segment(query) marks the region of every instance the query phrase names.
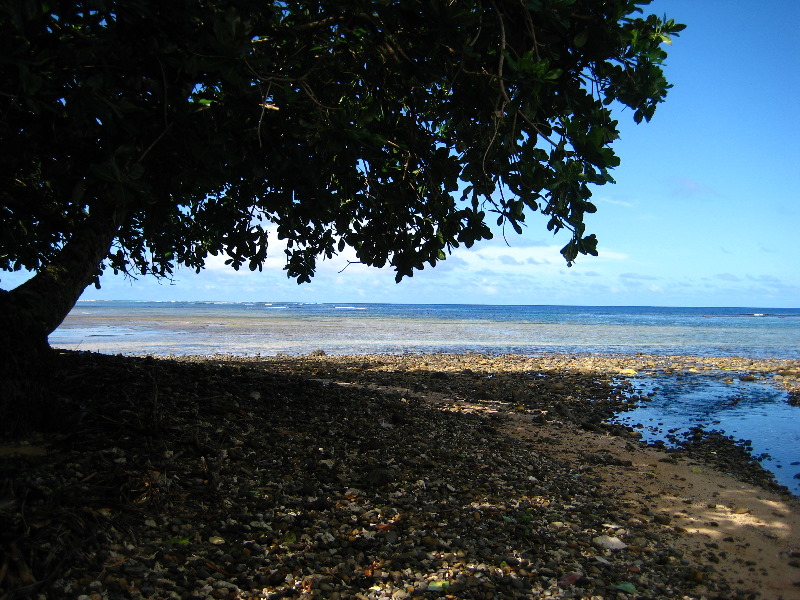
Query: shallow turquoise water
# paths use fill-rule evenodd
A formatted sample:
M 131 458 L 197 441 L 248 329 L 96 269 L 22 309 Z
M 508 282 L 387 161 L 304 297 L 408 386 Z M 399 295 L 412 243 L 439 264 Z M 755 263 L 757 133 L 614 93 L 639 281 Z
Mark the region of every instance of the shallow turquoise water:
M 651 354 L 800 358 L 800 309 L 534 306 L 252 303 L 154 302 L 79 302 L 59 329 L 50 336 L 51 344 L 58 347 L 119 353 L 204 354 L 219 352 L 238 354 L 304 354 L 320 348 L 332 354 L 428 352 L 475 352 L 533 354 L 544 352 L 644 353 Z

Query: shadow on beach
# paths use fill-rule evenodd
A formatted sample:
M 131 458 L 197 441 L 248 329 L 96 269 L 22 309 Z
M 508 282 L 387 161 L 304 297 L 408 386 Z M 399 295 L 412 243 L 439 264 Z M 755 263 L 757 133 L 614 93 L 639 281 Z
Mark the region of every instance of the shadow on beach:
M 629 431 L 606 420 L 625 403 L 627 384 L 603 361 L 578 368 L 566 358 L 481 357 L 476 355 L 288 358 L 187 357 L 164 359 L 61 352 L 56 393 L 62 416 L 57 430 L 32 436 L 25 444 L 5 445 L 0 479 L 4 486 L 0 515 L 4 558 L 0 589 L 9 599 L 44 594 L 71 597 L 411 598 L 605 597 L 621 593 L 661 597 L 748 597 L 766 584 L 760 579 L 729 580 L 719 565 L 728 558 L 719 544 L 692 551 L 681 540 L 692 533 L 663 496 L 650 490 Z M 723 500 L 695 507 L 691 516 L 703 524 L 724 518 Z M 776 513 L 798 511 L 787 497 L 757 495 Z M 796 529 L 788 534 L 785 562 L 796 561 Z M 664 467 L 680 467 L 678 458 L 663 453 Z

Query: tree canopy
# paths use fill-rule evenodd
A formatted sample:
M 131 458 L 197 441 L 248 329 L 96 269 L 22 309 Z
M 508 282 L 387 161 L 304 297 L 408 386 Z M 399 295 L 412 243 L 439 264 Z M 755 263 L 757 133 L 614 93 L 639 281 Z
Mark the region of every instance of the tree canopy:
M 580 254 L 596 254 L 596 237 L 586 232 L 584 214 L 594 212 L 590 187 L 613 181 L 609 171 L 620 163 L 611 146 L 619 134 L 612 109 L 628 110 L 636 122 L 649 120 L 670 87 L 662 72 L 666 44 L 683 26 L 641 11 L 647 0 L 322 0 L 293 2 L 244 0 L 28 0 L 1 4 L 0 119 L 0 269 L 37 272 L 31 281 L 2 296 L 14 312 L 25 308 L 45 336 L 60 323 L 84 288 L 106 267 L 123 273 L 168 276 L 179 263 L 200 271 L 209 255 L 224 255 L 233 268 L 261 269 L 267 256 L 270 224 L 285 243 L 287 274 L 308 282 L 320 257 L 329 257 L 350 245 L 364 264 L 393 267 L 399 279 L 445 258 L 453 248 L 492 237 L 489 223 L 506 224 L 518 232 L 530 210 L 548 215 L 547 229 L 571 233 L 562 253 L 569 263 Z

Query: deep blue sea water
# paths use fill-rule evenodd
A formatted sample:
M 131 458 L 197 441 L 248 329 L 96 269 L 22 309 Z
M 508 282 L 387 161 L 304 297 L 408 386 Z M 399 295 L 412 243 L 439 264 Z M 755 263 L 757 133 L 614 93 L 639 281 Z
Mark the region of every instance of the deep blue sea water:
M 88 301 L 79 303 L 49 340 L 54 347 L 114 353 L 167 355 L 227 353 L 241 355 L 305 354 L 318 349 L 330 354 L 464 352 L 535 355 L 548 352 L 706 356 L 742 356 L 756 358 L 800 359 L 800 309 L 540 306 L 345 304 Z M 645 392 L 657 387 L 650 402 L 635 411 L 620 416 L 627 424 L 642 423 L 648 440 L 663 439 L 669 430 L 701 425 L 752 441 L 754 455 L 770 454 L 763 464 L 785 485 L 800 496 L 800 480 L 793 477 L 800 472 L 800 408 L 788 406 L 786 392 L 765 382 L 723 384 L 721 377 L 683 375 L 634 382 Z

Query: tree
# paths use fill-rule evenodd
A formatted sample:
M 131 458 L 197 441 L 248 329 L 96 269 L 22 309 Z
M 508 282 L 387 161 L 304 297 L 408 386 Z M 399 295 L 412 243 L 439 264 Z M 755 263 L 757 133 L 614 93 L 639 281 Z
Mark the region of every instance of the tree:
M 572 234 L 562 253 L 570 264 L 579 254 L 596 254 L 596 237 L 585 232 L 584 215 L 593 211 L 590 186 L 613 181 L 609 171 L 620 162 L 610 146 L 618 135 L 612 107 L 630 108 L 635 121 L 649 120 L 670 87 L 663 76 L 664 44 L 684 26 L 640 11 L 649 0 L 299 0 L 295 2 L 244 0 L 4 0 L 1 5 L 0 118 L 0 269 L 28 269 L 36 274 L 16 289 L 0 292 L 0 336 L 6 380 L 21 364 L 46 355 L 48 337 L 104 268 L 123 274 L 168 277 L 178 263 L 200 271 L 209 255 L 224 254 L 232 268 L 261 269 L 268 252 L 267 223 L 286 241 L 286 273 L 303 283 L 313 276 L 317 259 L 353 247 L 360 262 L 377 266 L 392 265 L 399 279 L 443 259 L 453 248 L 491 237 L 490 218 L 519 232 L 528 210 L 549 216 L 548 229 Z

